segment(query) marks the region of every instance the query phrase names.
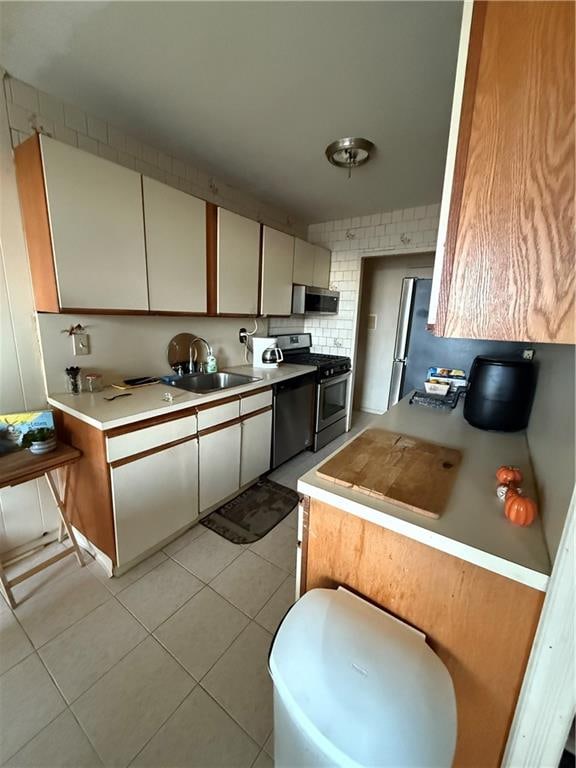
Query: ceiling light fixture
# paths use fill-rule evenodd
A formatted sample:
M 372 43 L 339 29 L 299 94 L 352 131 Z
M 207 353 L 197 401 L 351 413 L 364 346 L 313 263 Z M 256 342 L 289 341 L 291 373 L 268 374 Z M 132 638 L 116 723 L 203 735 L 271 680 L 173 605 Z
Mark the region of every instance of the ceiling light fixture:
M 364 164 L 369 160 L 371 152 L 375 149 L 375 145 L 370 141 L 364 138 L 352 137 L 337 140 L 328 145 L 325 151 L 326 156 L 330 163 L 338 167 L 348 168 L 348 178 L 350 178 L 352 170 Z

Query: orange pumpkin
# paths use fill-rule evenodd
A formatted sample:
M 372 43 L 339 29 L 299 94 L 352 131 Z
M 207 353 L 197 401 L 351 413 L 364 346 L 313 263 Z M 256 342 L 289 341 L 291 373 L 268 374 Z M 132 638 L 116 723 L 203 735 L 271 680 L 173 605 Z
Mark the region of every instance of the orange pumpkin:
M 500 484 L 519 486 L 523 479 L 522 473 L 518 467 L 501 465 L 496 472 L 496 478 Z
M 521 526 L 528 526 L 532 524 L 538 513 L 538 508 L 536 502 L 532 499 L 526 496 L 521 495 L 517 490 L 510 488 L 507 494 L 504 509 L 505 515 L 513 524 Z

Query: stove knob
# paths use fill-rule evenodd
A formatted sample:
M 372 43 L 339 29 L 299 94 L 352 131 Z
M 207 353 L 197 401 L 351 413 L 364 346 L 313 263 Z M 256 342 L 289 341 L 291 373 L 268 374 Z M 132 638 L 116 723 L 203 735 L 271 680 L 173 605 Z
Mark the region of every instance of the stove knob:
M 330 372 L 331 377 L 334 373 L 334 369 L 330 369 L 329 374 Z

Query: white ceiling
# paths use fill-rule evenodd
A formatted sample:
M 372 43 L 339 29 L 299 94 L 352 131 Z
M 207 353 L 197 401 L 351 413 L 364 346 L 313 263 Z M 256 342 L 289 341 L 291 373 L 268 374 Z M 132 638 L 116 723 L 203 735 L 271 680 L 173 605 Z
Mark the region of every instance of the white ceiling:
M 211 2 L 2 2 L 2 63 L 12 75 L 101 117 L 136 136 L 201 167 L 308 222 L 314 222 L 436 202 L 440 199 L 461 13 L 461 2 Z M 329 165 L 323 154 L 327 144 L 338 137 L 362 135 L 377 144 L 377 156 L 348 180 L 345 172 Z

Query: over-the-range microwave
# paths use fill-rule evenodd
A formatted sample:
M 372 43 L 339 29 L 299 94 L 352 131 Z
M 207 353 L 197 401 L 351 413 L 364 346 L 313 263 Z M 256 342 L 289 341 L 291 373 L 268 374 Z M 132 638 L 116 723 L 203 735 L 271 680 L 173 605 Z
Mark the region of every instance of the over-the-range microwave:
M 292 314 L 316 314 L 327 315 L 338 314 L 340 293 L 336 291 L 331 291 L 323 288 L 300 285 L 293 285 L 292 304 Z

